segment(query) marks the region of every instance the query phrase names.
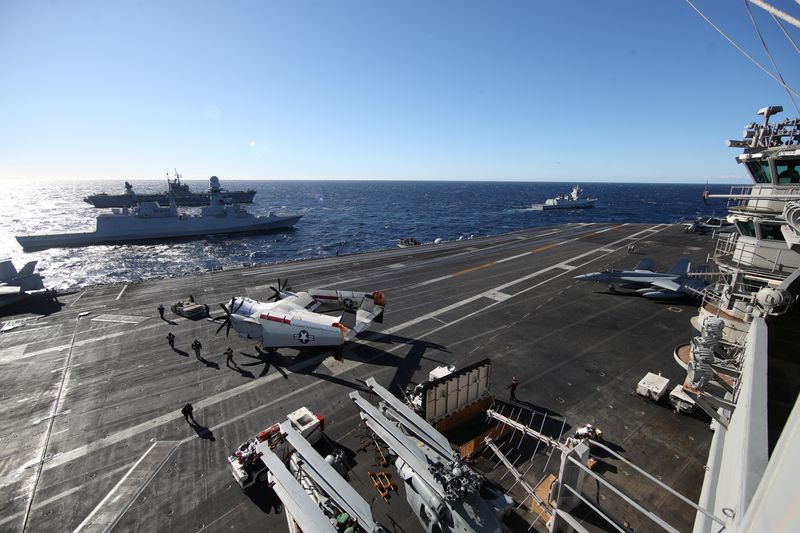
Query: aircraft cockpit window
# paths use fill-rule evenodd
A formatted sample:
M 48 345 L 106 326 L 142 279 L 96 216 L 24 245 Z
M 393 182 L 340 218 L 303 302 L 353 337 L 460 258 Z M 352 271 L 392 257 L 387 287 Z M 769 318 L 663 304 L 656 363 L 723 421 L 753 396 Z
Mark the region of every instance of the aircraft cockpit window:
M 768 240 L 773 240 L 784 241 L 785 239 L 780 229 L 781 226 L 779 224 L 759 223 L 759 228 L 761 235 L 761 239 Z
M 749 221 L 737 221 L 736 224 L 738 230 L 741 235 L 747 237 L 756 237 L 755 225 L 753 221 L 747 220 Z
M 776 162 L 775 166 L 779 184 L 794 183 L 800 183 L 800 161 L 788 160 L 784 161 Z
M 748 169 L 756 183 L 771 183 L 772 181 L 769 163 L 766 161 L 758 162 L 755 161 L 746 163 Z

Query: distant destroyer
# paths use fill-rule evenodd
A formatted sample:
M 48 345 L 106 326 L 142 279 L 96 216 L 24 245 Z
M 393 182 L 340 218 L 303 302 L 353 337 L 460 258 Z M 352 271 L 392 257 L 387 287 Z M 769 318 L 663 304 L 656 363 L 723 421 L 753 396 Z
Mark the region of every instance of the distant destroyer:
M 174 180 L 167 175 L 168 190 L 162 193 L 152 194 L 140 194 L 136 196 L 139 202 L 157 202 L 163 205 L 169 204 L 169 197 L 173 198 L 177 206 L 196 207 L 208 205 L 210 200 L 210 194 L 206 192 L 194 192 L 190 190 L 188 185 L 181 182 L 181 176 L 176 170 Z M 94 194 L 84 198 L 83 200 L 97 208 L 133 207 L 137 203 L 131 198 L 132 185 L 125 181 L 125 194 L 111 195 L 104 193 Z M 224 191 L 224 196 L 238 203 L 252 203 L 256 190 L 249 189 L 245 191 Z
M 199 237 L 217 234 L 268 231 L 293 227 L 303 215 L 278 216 L 271 213 L 266 216 L 255 216 L 237 204 L 226 204 L 220 189 L 218 177 L 210 177 L 209 205 L 203 207 L 200 215 L 179 214 L 174 201 L 170 198 L 170 206 L 163 207 L 154 201 L 140 201 L 130 188 L 129 193 L 137 207 L 116 209 L 111 213 L 99 215 L 96 219 L 96 228 L 94 232 L 17 236 L 17 240 L 25 251 L 39 250 L 58 247 L 70 247 L 188 237 Z
M 570 209 L 587 208 L 591 208 L 597 200 L 597 198 L 590 198 L 583 195 L 583 190 L 579 185 L 575 185 L 570 194 L 548 199 L 542 204 L 533 204 L 530 209 L 537 210 Z

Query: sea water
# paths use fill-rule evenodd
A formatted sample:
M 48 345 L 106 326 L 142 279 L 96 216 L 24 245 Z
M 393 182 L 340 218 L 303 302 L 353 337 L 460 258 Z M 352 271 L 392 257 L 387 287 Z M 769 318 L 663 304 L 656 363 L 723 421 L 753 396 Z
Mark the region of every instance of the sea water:
M 212 236 L 199 240 L 55 249 L 24 253 L 13 237 L 17 235 L 93 231 L 97 214 L 104 212 L 82 201 L 84 197 L 97 192 L 122 193 L 122 183 L 107 181 L 54 182 L 48 183 L 13 183 L 0 198 L 0 258 L 11 257 L 18 267 L 35 258 L 47 286 L 63 290 L 90 285 L 137 281 L 254 264 L 266 264 L 395 248 L 400 238 L 412 237 L 424 243 L 440 239 L 447 241 L 496 235 L 528 228 L 569 223 L 671 223 L 701 215 L 724 215 L 724 204 L 706 205 L 702 200 L 703 185 L 596 183 L 581 184 L 586 195 L 599 199 L 594 209 L 535 211 L 529 207 L 548 198 L 569 193 L 574 183 L 526 182 L 299 181 L 223 181 L 223 186 L 233 190 L 252 188 L 257 191 L 253 204 L 245 206 L 256 215 L 306 212 L 294 229 L 262 234 Z M 162 192 L 167 186 L 161 181 L 134 181 L 134 189 L 140 192 Z M 207 182 L 186 180 L 193 191 L 207 189 Z M 711 186 L 711 193 L 729 193 L 730 185 Z M 200 208 L 178 208 L 192 213 Z

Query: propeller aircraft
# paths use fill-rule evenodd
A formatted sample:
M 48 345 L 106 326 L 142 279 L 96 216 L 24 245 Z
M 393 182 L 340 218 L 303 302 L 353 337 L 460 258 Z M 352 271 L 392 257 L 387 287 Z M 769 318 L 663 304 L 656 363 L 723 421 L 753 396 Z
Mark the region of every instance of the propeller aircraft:
M 700 268 L 691 272 L 691 264 L 688 258 L 681 258 L 668 272 L 657 272 L 653 261 L 649 259 L 644 259 L 638 262 L 632 271 L 625 271 L 610 269 L 577 276 L 573 279 L 581 281 L 587 281 L 607 283 L 612 291 L 618 288 L 628 289 L 650 299 L 668 299 L 681 297 L 687 294 L 692 295 L 699 294 L 706 284 L 699 276 L 707 272 L 707 268 Z
M 339 346 L 353 339 L 373 322 L 382 323 L 385 304 L 385 295 L 378 291 L 370 293 L 327 289 L 312 289 L 307 291 L 293 292 L 288 286 L 288 279 L 282 283 L 278 278 L 278 287 L 271 286 L 273 294 L 268 301 L 262 302 L 246 297 L 235 296 L 226 304 L 219 304 L 226 316 L 216 332 L 218 334 L 225 327 L 227 336 L 232 327 L 241 338 L 260 339 L 262 347 L 270 349 L 284 347 L 304 348 L 319 346 Z M 342 311 L 341 315 L 324 314 L 324 312 Z

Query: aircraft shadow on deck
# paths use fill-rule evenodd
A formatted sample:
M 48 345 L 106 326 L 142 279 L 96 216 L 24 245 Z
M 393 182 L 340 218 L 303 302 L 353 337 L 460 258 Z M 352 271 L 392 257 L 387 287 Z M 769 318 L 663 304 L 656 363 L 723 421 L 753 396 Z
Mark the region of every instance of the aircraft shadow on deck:
M 62 310 L 64 303 L 60 302 L 54 302 L 48 301 L 45 297 L 38 295 L 27 295 L 22 299 L 4 307 L 0 308 L 0 317 L 21 315 L 28 314 L 40 316 L 49 316 Z

